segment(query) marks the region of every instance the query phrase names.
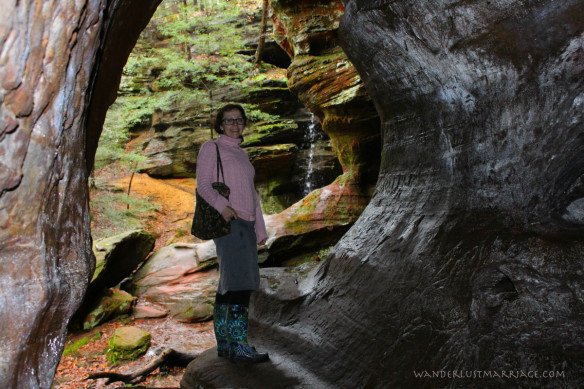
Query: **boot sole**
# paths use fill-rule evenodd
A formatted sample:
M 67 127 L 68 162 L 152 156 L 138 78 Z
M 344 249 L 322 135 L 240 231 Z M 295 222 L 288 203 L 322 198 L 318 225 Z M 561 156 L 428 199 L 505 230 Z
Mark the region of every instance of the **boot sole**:
M 242 357 L 237 357 L 229 356 L 229 358 L 230 362 L 234 363 L 241 362 L 254 364 L 257 363 L 261 363 L 269 361 L 269 356 L 267 356 L 263 358 L 254 359 Z

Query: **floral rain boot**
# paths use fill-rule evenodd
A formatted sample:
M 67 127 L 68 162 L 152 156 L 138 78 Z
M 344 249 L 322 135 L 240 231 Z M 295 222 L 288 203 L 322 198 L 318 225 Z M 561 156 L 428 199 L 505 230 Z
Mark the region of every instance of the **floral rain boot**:
M 217 343 L 217 352 L 219 357 L 229 357 L 229 344 L 227 336 L 227 317 L 229 309 L 229 304 L 215 303 L 213 317 L 214 331 Z
M 270 358 L 267 353 L 260 353 L 255 350 L 255 348 L 250 346 L 247 342 L 248 314 L 248 307 L 240 305 L 230 305 L 229 307 L 227 323 L 227 328 L 229 343 L 229 358 L 232 362 L 241 361 L 255 363 L 264 362 Z

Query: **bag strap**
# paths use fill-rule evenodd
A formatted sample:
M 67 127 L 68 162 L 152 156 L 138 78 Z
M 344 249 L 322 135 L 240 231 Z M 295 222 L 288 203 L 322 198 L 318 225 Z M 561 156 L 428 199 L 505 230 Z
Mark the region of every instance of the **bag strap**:
M 216 147 L 217 163 L 217 183 L 219 180 L 219 171 L 221 171 L 221 175 L 223 179 L 223 183 L 225 183 L 225 181 L 222 164 L 219 150 L 218 146 L 216 142 L 214 142 Z

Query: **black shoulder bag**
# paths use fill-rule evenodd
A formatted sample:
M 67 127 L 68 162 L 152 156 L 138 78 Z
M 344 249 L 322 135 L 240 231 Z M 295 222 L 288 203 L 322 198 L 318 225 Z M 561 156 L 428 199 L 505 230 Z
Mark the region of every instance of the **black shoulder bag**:
M 230 233 L 230 223 L 226 221 L 221 214 L 199 195 L 198 189 L 196 192 L 196 203 L 194 216 L 191 231 L 192 235 L 204 240 L 214 239 L 226 235 Z M 218 146 L 215 142 L 217 153 L 217 181 L 212 183 L 212 187 L 221 195 L 229 200 L 230 191 L 229 187 L 225 184 L 225 180 Z M 219 172 L 221 172 L 223 182 L 219 182 Z

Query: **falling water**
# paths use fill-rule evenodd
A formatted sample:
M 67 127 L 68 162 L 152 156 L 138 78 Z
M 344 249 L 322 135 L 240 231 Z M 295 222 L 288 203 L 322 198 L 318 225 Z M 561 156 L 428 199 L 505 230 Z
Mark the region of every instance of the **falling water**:
M 315 144 L 316 140 L 318 140 L 317 121 L 314 115 L 315 114 L 311 114 L 309 127 L 308 125 L 305 135 L 305 140 L 309 145 L 309 150 L 307 162 L 307 166 L 304 189 L 303 190 L 303 196 L 305 196 L 313 190 L 315 185 L 312 180 L 314 171 L 313 164 L 314 155 L 315 151 Z

